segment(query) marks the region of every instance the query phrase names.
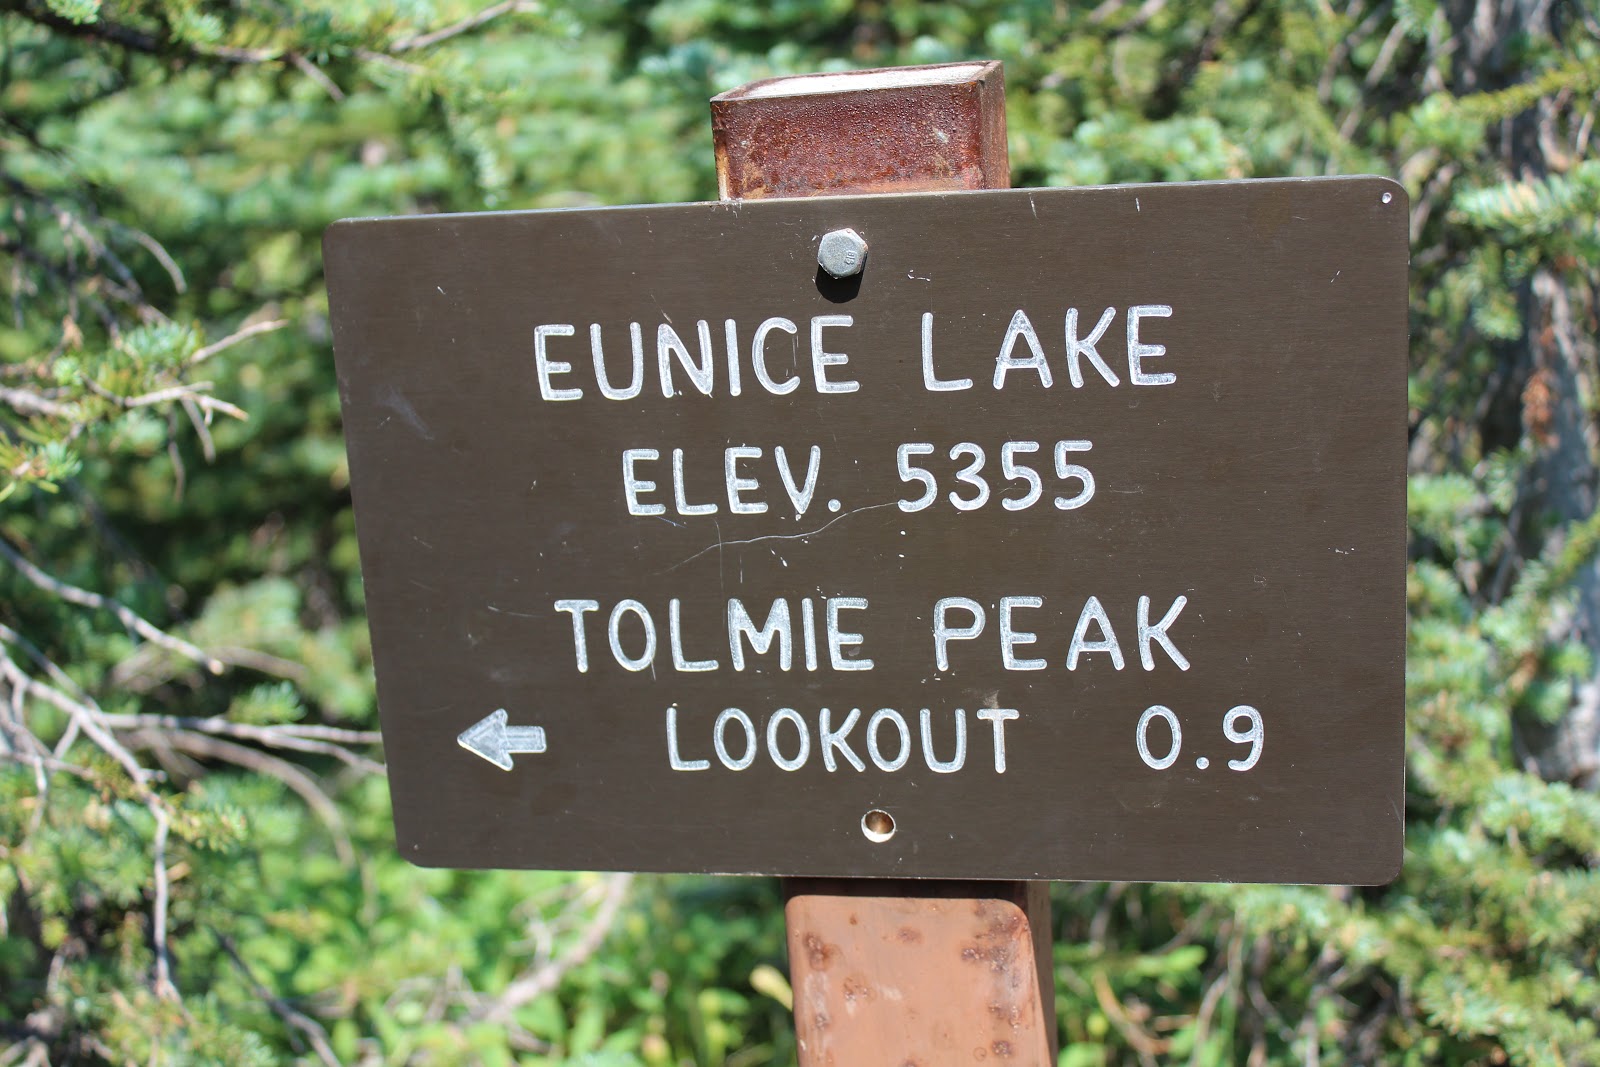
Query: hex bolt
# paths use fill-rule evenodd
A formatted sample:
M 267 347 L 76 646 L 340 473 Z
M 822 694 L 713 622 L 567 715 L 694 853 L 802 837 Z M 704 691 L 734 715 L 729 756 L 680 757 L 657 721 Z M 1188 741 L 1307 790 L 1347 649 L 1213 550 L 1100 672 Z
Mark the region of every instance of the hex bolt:
M 834 279 L 843 279 L 857 275 L 862 271 L 868 248 L 863 238 L 853 229 L 846 228 L 832 231 L 822 237 L 818 250 L 818 265 Z

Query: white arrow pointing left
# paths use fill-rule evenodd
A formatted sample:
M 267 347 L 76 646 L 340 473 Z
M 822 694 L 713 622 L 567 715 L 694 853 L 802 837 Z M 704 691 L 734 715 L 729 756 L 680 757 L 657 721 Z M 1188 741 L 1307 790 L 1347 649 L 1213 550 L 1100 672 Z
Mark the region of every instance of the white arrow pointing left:
M 513 770 L 512 753 L 542 753 L 546 751 L 545 733 L 542 727 L 534 726 L 508 727 L 506 709 L 498 709 L 459 735 L 457 740 L 462 747 L 507 771 Z

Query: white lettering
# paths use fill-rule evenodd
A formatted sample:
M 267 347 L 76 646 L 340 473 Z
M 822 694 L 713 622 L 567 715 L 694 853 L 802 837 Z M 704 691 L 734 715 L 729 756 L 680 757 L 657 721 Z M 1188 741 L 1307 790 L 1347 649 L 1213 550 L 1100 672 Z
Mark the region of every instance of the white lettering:
M 983 608 L 977 601 L 962 597 L 947 597 L 939 600 L 935 605 L 933 631 L 937 669 L 944 672 L 950 669 L 947 649 L 950 640 L 973 640 L 982 633 L 986 622 L 986 616 Z M 947 621 L 948 612 L 953 609 L 961 609 L 970 613 L 974 621 L 969 626 L 953 627 Z
M 834 772 L 837 768 L 834 753 L 836 749 L 858 772 L 866 770 L 864 764 L 845 739 L 860 717 L 860 708 L 853 708 L 837 731 L 831 730 L 831 713 L 829 708 L 822 708 L 820 712 L 819 727 L 819 737 L 824 765 L 827 771 Z
M 864 717 L 861 707 L 853 707 L 838 723 L 830 707 L 818 708 L 815 715 L 788 707 L 777 708 L 758 726 L 760 718 L 735 707 L 726 707 L 717 715 L 710 731 L 715 760 L 728 770 L 741 771 L 751 768 L 763 752 L 776 768 L 788 772 L 801 771 L 818 752 L 826 773 L 867 772 L 868 767 L 891 774 L 907 768 L 920 746 L 922 759 L 932 773 L 953 774 L 965 768 L 969 750 L 966 709 L 954 708 L 953 755 L 945 761 L 936 755 L 932 710 L 923 707 L 913 724 L 909 716 L 892 707 L 881 707 L 865 720 L 865 753 L 857 752 L 849 737 Z M 1021 718 L 1016 708 L 983 708 L 976 712 L 978 720 L 991 725 L 995 774 L 1008 772 L 1007 724 Z M 673 771 L 700 771 L 710 769 L 712 760 L 687 758 L 679 732 L 680 708 L 675 704 L 665 710 L 669 765 Z M 785 730 L 792 727 L 792 739 Z
M 693 504 L 687 503 L 684 481 L 684 449 L 674 448 L 672 458 L 674 498 L 678 514 L 683 515 L 694 515 L 713 514 L 718 511 L 717 503 Z
M 665 513 L 665 504 L 644 504 L 639 501 L 639 494 L 653 492 L 657 489 L 655 481 L 639 478 L 634 467 L 641 460 L 658 461 L 661 455 L 657 449 L 627 449 L 622 454 L 623 483 L 628 514 L 639 516 L 661 515 Z
M 728 768 L 735 771 L 741 771 L 749 767 L 755 759 L 757 748 L 757 734 L 753 723 L 745 713 L 736 708 L 727 708 L 719 715 L 715 723 L 713 731 L 714 748 L 719 760 Z M 727 750 L 725 732 L 729 722 L 738 722 L 745 732 L 746 738 L 746 747 L 744 755 L 738 759 L 733 759 Z
M 794 322 L 785 318 L 775 317 L 764 320 L 755 331 L 752 342 L 752 361 L 754 373 L 759 383 L 771 394 L 784 395 L 797 389 L 800 381 L 799 376 L 792 376 L 780 383 L 772 378 L 767 368 L 765 343 L 769 333 L 777 329 L 795 336 L 799 331 Z M 794 352 L 797 361 L 798 350 L 796 345 Z
M 716 670 L 720 664 L 715 659 L 701 660 L 687 660 L 683 652 L 681 634 L 681 601 L 677 598 L 672 598 L 669 602 L 669 644 L 675 669 L 681 672 L 700 672 Z
M 709 769 L 709 761 L 705 759 L 685 761 L 680 757 L 677 733 L 677 706 L 669 706 L 666 710 L 666 724 L 668 743 L 669 766 L 676 771 L 697 771 Z
M 547 338 L 553 336 L 573 336 L 576 328 L 569 324 L 543 324 L 536 327 L 534 340 L 536 371 L 542 398 L 548 401 L 565 401 L 580 399 L 583 391 L 579 388 L 559 388 L 552 385 L 552 375 L 569 373 L 572 368 L 570 363 L 549 358 L 547 351 Z
M 559 612 L 569 612 L 572 617 L 577 670 L 582 673 L 588 671 L 588 661 L 584 626 L 582 617 L 585 613 L 598 610 L 599 602 L 592 600 L 563 599 L 554 602 L 554 609 Z
M 908 725 L 900 714 L 893 709 L 884 708 L 877 711 L 870 720 L 867 729 L 867 746 L 869 754 L 876 766 L 883 771 L 892 772 L 901 769 L 909 759 L 912 747 Z M 884 756 L 878 744 L 879 728 L 886 723 L 891 723 L 899 733 L 900 745 L 898 752 L 894 758 L 890 759 Z
M 653 621 L 646 608 L 637 600 L 627 599 L 616 604 L 609 617 L 608 634 L 612 654 L 620 665 L 631 671 L 640 671 L 650 666 L 654 659 L 656 651 L 656 633 Z M 634 614 L 640 621 L 645 639 L 644 652 L 637 658 L 629 658 L 622 649 L 620 637 L 620 624 L 624 614 Z
M 1034 327 L 1025 312 L 1019 308 L 1015 313 L 1006 332 L 996 364 L 993 386 L 997 390 L 1002 388 L 1008 371 L 1014 369 L 1032 369 L 1036 370 L 1044 387 L 1052 387 L 1053 376 Z M 1013 358 L 1011 354 L 1019 337 L 1025 340 L 1032 354 L 1027 358 L 1019 360 Z
M 1152 627 L 1149 622 L 1150 597 L 1141 595 L 1139 599 L 1137 610 L 1137 639 L 1142 667 L 1149 672 L 1155 668 L 1151 642 L 1159 643 L 1176 665 L 1182 670 L 1189 670 L 1190 662 L 1173 644 L 1166 631 L 1175 621 L 1187 602 L 1186 596 L 1178 596 L 1165 615 Z
M 966 757 L 966 722 L 964 709 L 955 709 L 956 739 L 955 754 L 949 762 L 939 761 L 934 755 L 932 739 L 931 716 L 931 709 L 923 708 L 920 713 L 921 740 L 924 759 L 930 770 L 936 773 L 953 773 L 963 768 Z
M 668 323 L 659 324 L 657 334 L 657 358 L 662 396 L 669 398 L 675 395 L 672 379 L 672 357 L 682 367 L 697 391 L 706 396 L 712 395 L 714 372 L 714 353 L 711 343 L 709 324 L 704 320 L 699 320 L 696 324 L 701 358 L 696 363 L 675 329 Z
M 805 482 L 802 487 L 797 488 L 792 470 L 789 465 L 784 447 L 780 445 L 774 448 L 774 455 L 780 477 L 795 511 L 796 517 L 803 517 L 813 499 L 819 474 L 821 453 L 820 447 L 815 445 L 810 448 Z
M 874 665 L 873 660 L 864 656 L 856 659 L 845 659 L 843 649 L 848 646 L 860 646 L 863 642 L 862 635 L 841 630 L 839 624 L 839 612 L 843 610 L 864 610 L 869 606 L 866 598 L 828 598 L 826 602 L 826 620 L 828 647 L 830 662 L 834 670 L 845 671 L 856 671 L 871 670 Z
M 805 669 L 811 672 L 819 670 L 815 612 L 813 601 L 809 598 L 801 599 L 802 629 Z
M 1083 378 L 1079 360 L 1080 356 L 1087 356 L 1104 380 L 1113 387 L 1120 384 L 1119 378 L 1102 360 L 1097 350 L 1096 345 L 1115 317 L 1115 307 L 1107 307 L 1089 336 L 1081 340 L 1077 337 L 1078 325 L 1078 309 L 1072 308 L 1066 312 L 1065 325 L 1068 370 L 1071 383 L 1076 388 L 1083 387 Z
M 1170 317 L 1173 313 L 1170 305 L 1136 305 L 1129 308 L 1127 314 L 1127 342 L 1129 375 L 1132 385 L 1167 385 L 1177 381 L 1174 372 L 1147 374 L 1142 370 L 1142 359 L 1164 356 L 1166 350 L 1165 345 L 1141 343 L 1139 335 L 1139 320 L 1144 317 Z
M 969 378 L 942 380 L 937 377 L 934 370 L 932 350 L 933 313 L 923 313 L 921 323 L 921 349 L 923 380 L 927 390 L 936 392 L 965 390 L 973 387 L 973 380 Z
M 762 454 L 762 448 L 754 446 L 736 446 L 725 449 L 724 472 L 729 510 L 736 514 L 759 514 L 768 511 L 768 505 L 761 501 L 750 502 L 742 499 L 741 492 L 759 489 L 759 482 L 755 479 L 739 477 L 736 464 L 741 460 L 759 458 Z
M 735 397 L 741 395 L 741 376 L 736 322 L 732 319 L 726 319 L 724 325 L 725 347 L 729 387 L 729 395 Z
M 819 394 L 838 394 L 853 393 L 861 388 L 857 381 L 830 382 L 826 376 L 826 366 L 848 364 L 848 356 L 841 353 L 830 353 L 823 350 L 822 329 L 829 327 L 848 327 L 853 325 L 853 317 L 848 315 L 813 316 L 810 327 L 811 352 L 815 387 Z
M 754 653 L 765 656 L 771 649 L 775 640 L 778 644 L 780 670 L 791 670 L 793 646 L 793 637 L 788 602 L 781 598 L 774 600 L 765 624 L 758 630 L 741 600 L 735 598 L 728 601 L 727 614 L 728 633 L 733 669 L 737 671 L 745 671 L 745 655 L 741 640 L 748 640 Z
M 1106 652 L 1110 654 L 1114 668 L 1119 671 L 1124 668 L 1124 659 L 1118 642 L 1105 611 L 1097 597 L 1090 596 L 1080 614 L 1065 663 L 1068 670 L 1076 670 L 1079 655 L 1090 652 Z M 1087 630 L 1091 623 L 1098 625 L 1103 636 L 1101 640 L 1087 641 Z
M 630 323 L 632 363 L 632 378 L 627 388 L 619 390 L 613 387 L 608 378 L 604 360 L 601 327 L 598 323 L 590 326 L 591 349 L 597 383 L 603 396 L 612 400 L 631 400 L 642 393 L 644 366 L 642 338 L 639 323 Z
M 766 743 L 769 756 L 780 769 L 791 772 L 799 769 L 805 764 L 810 752 L 810 738 L 808 729 L 802 717 L 794 709 L 782 708 L 776 711 L 768 721 L 766 733 Z M 785 758 L 780 752 L 778 746 L 778 726 L 785 721 L 793 722 L 801 745 L 793 758 Z
M 1004 722 L 1019 719 L 1019 711 L 1012 709 L 981 709 L 976 714 L 980 720 L 988 721 L 993 724 L 995 761 L 995 773 L 1005 773 L 1007 768 L 1004 728 Z
M 1015 646 L 1036 643 L 1036 634 L 1028 631 L 1015 630 L 1012 625 L 1013 611 L 1017 608 L 1041 608 L 1043 603 L 1042 598 L 1031 596 L 1001 598 L 999 608 L 1000 641 L 1004 668 L 1008 670 L 1042 670 L 1048 666 L 1047 660 L 1040 658 L 1017 659 Z

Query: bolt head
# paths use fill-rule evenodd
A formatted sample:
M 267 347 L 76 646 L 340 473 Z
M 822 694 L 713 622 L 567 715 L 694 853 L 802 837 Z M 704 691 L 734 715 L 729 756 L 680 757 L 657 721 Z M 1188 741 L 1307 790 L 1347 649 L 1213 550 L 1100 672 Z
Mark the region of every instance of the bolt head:
M 853 229 L 846 228 L 828 232 L 821 240 L 818 251 L 818 265 L 833 278 L 841 279 L 857 275 L 862 271 L 868 248 L 863 238 Z

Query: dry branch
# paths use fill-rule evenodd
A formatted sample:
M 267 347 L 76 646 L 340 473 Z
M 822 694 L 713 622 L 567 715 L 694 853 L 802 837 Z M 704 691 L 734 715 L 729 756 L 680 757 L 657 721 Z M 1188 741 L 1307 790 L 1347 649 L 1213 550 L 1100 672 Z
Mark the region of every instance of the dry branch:
M 121 603 L 96 593 L 71 585 L 53 577 L 40 569 L 4 541 L 0 539 L 0 556 L 11 562 L 22 576 L 37 587 L 75 605 L 110 612 L 128 629 L 148 641 L 200 663 L 213 674 L 220 674 L 224 668 L 222 663 L 193 644 L 162 631 Z

